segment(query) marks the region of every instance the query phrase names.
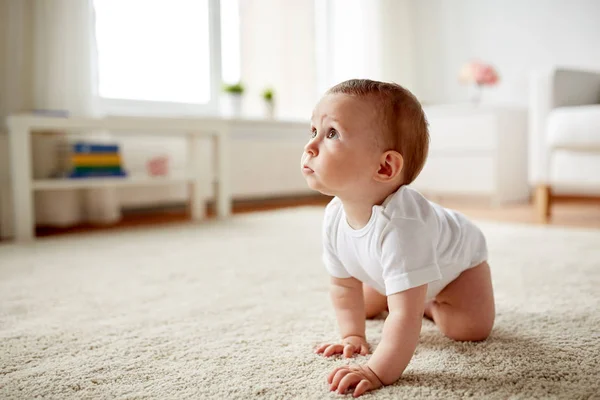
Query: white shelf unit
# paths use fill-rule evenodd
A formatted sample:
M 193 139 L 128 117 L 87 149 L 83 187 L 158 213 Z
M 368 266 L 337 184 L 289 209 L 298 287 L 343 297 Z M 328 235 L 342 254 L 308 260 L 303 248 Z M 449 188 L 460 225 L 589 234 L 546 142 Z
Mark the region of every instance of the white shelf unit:
M 102 187 L 153 186 L 188 182 L 191 187 L 190 211 L 194 220 L 202 220 L 205 216 L 202 188 L 204 176 L 198 165 L 198 139 L 202 137 L 212 137 L 214 146 L 215 174 L 213 181 L 215 185 L 217 216 L 226 218 L 231 212 L 231 195 L 229 173 L 230 164 L 229 155 L 229 133 L 231 125 L 236 120 L 219 118 L 155 118 L 151 117 L 57 118 L 24 114 L 7 117 L 10 163 L 10 182 L 12 198 L 12 214 L 14 221 L 14 237 L 16 241 L 29 241 L 35 238 L 35 218 L 33 206 L 34 191 L 80 189 Z M 64 132 L 109 131 L 114 135 L 124 134 L 135 135 L 182 135 L 190 141 L 190 164 L 187 176 L 146 177 L 99 178 L 77 179 L 32 179 L 31 135 L 35 132 L 53 130 Z

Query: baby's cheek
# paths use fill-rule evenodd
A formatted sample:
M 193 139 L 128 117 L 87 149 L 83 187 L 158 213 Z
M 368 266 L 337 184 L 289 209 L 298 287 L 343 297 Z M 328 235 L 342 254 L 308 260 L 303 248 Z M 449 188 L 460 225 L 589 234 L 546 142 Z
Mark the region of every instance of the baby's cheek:
M 353 168 L 349 168 L 346 166 L 342 166 L 335 169 L 329 176 L 329 178 L 340 186 L 347 186 L 348 184 L 352 184 L 357 177 L 356 171 L 353 170 Z

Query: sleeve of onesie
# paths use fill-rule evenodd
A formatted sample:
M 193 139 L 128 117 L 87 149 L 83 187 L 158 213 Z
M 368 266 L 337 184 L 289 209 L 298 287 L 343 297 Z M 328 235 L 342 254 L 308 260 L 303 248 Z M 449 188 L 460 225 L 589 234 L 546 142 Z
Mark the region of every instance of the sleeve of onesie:
M 338 278 L 350 278 L 351 276 L 347 271 L 339 259 L 332 244 L 332 239 L 329 232 L 331 227 L 332 221 L 331 215 L 332 211 L 330 206 L 328 206 L 325 212 L 324 224 L 322 233 L 323 251 L 322 259 L 328 273 L 332 276 Z
M 434 240 L 432 232 L 428 230 L 426 225 L 422 220 L 398 218 L 392 221 L 383 233 L 381 243 L 381 260 L 383 276 L 386 292 L 386 296 L 441 279 L 441 273 L 438 265 Z
M 350 278 L 351 276 L 344 267 L 340 261 L 335 253 L 334 253 L 329 240 L 324 238 L 324 242 L 323 261 L 328 272 L 332 276 L 338 278 Z

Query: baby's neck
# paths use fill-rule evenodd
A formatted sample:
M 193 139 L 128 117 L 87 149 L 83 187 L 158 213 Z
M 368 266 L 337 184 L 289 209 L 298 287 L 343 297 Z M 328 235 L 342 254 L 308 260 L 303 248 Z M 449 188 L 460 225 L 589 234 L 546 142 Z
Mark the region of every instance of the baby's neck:
M 351 227 L 356 230 L 360 229 L 367 225 L 371 217 L 373 205 L 381 205 L 389 195 L 396 191 L 393 191 L 386 191 L 379 193 L 374 193 L 371 195 L 362 196 L 357 198 L 346 198 L 340 195 L 339 197 L 342 202 L 347 221 L 350 226 Z

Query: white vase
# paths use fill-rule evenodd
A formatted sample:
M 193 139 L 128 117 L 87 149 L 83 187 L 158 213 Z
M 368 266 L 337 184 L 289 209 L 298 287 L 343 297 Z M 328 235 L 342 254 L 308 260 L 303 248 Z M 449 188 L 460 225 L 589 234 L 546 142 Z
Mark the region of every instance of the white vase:
M 224 115 L 237 118 L 241 117 L 242 113 L 242 95 L 236 94 L 226 93 L 223 97 L 223 107 Z
M 275 106 L 274 102 L 270 101 L 265 101 L 263 102 L 264 106 L 264 115 L 266 119 L 274 119 L 275 117 Z
M 470 94 L 469 96 L 471 104 L 475 106 L 479 106 L 481 104 L 483 91 L 483 85 L 476 84 L 471 86 L 470 90 Z

